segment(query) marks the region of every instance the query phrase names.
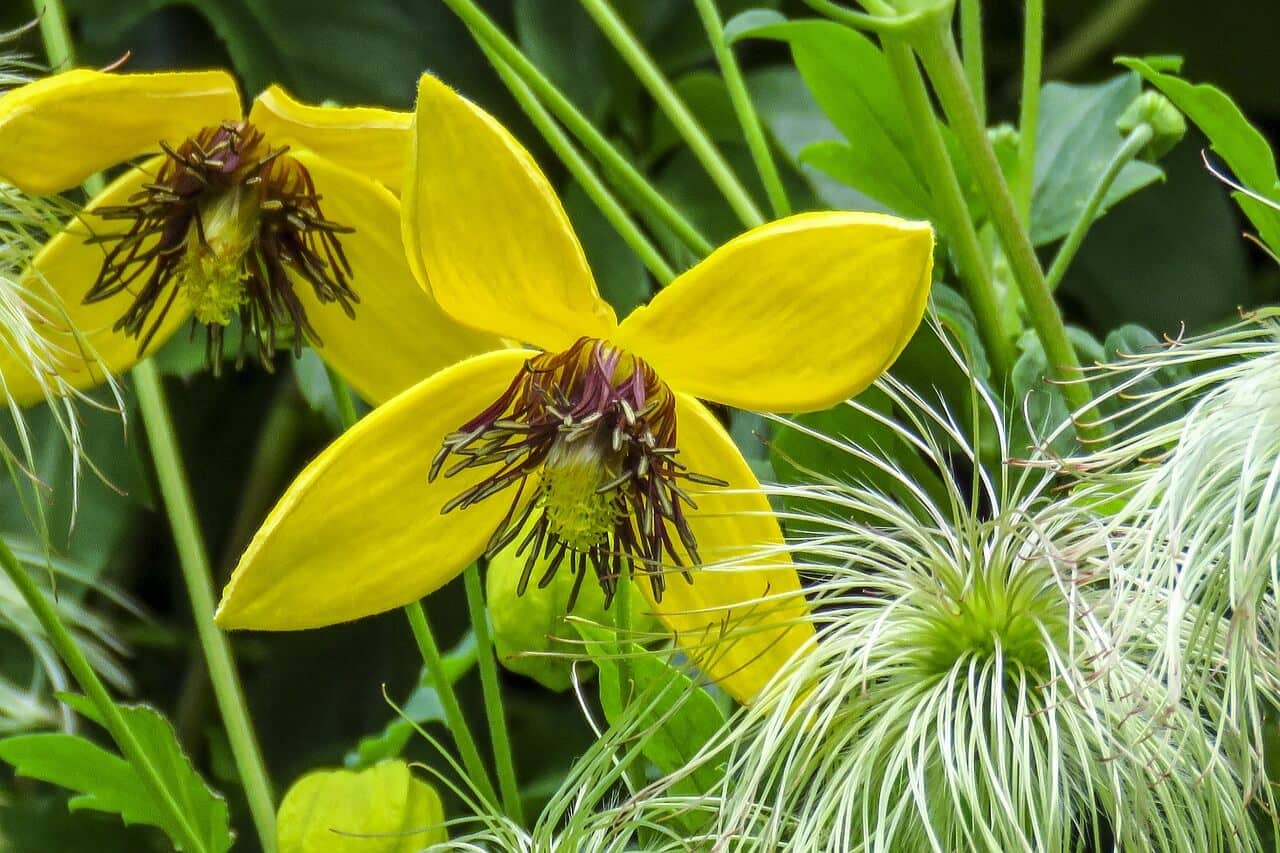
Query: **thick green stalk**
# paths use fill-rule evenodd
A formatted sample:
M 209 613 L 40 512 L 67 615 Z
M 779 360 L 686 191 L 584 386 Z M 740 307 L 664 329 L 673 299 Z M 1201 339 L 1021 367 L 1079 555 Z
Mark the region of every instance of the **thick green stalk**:
M 714 247 L 684 216 L 651 185 L 648 181 L 520 50 L 485 14 L 473 0 L 444 0 L 451 10 L 462 20 L 477 41 L 491 49 L 535 94 L 604 167 L 607 174 L 617 181 L 631 200 L 662 223 L 696 255 L 708 255 Z
M 496 653 L 488 619 L 479 568 L 473 564 L 464 571 L 464 582 L 470 617 L 476 638 L 478 666 L 503 805 L 508 817 L 522 826 L 524 819 L 497 670 Z
M 1004 329 L 998 296 L 990 268 L 983 250 L 914 55 L 900 38 L 887 37 L 883 40 L 886 55 L 907 112 L 937 210 L 951 241 L 964 291 L 974 313 L 978 329 L 997 376 L 1002 380 L 1009 376 L 1015 361 L 1013 336 Z
M 636 224 L 546 109 L 536 98 L 532 90 L 482 41 L 480 46 L 525 113 L 591 200 L 655 278 L 664 286 L 674 279 L 675 273 L 652 242 Z
M 65 12 L 60 0 L 33 0 L 34 10 L 37 17 L 50 69 L 54 72 L 65 70 L 74 62 L 74 49 L 70 39 Z
M 764 217 L 734 172 L 695 117 L 679 96 L 640 42 L 606 0 L 578 0 L 582 6 L 593 19 L 676 128 L 743 224 L 749 228 L 763 224 Z
M 963 62 L 967 81 L 973 96 L 982 123 L 986 124 L 986 85 L 981 0 L 961 0 L 960 13 Z
M 132 375 L 164 504 L 170 523 L 200 642 L 232 752 L 264 852 L 271 853 L 276 850 L 275 811 L 269 780 L 248 712 L 227 639 L 214 623 L 213 579 L 190 488 L 183 466 L 159 373 L 153 362 L 146 360 L 135 366 Z
M 1001 171 L 965 79 L 963 66 L 952 39 L 948 22 L 942 17 L 916 29 L 912 35 L 912 43 L 920 54 L 939 99 L 961 146 L 965 152 L 990 211 L 992 222 L 1003 245 L 1014 277 L 1055 378 L 1063 383 L 1060 388 L 1070 408 L 1077 413 L 1078 428 L 1083 438 L 1098 439 L 1097 415 L 1089 388 L 1082 376 L 1078 359 L 1067 335 L 1063 318 L 1048 286 L 1027 230 L 1018 214 L 1015 202 Z
M 1018 161 L 1018 173 L 1016 187 L 1016 199 L 1019 213 L 1025 226 L 1030 228 L 1030 215 L 1034 182 L 1034 169 L 1036 152 L 1042 65 L 1044 17 L 1044 0 L 1026 0 L 1019 127 Z
M 0 566 L 22 596 L 66 666 L 101 715 L 106 729 L 157 805 L 182 835 L 181 841 L 194 853 L 202 853 L 208 849 L 189 821 L 182 807 L 165 785 L 162 778 L 130 728 L 81 649 L 59 618 L 57 612 L 44 593 L 31 578 L 4 541 L 0 539 Z
M 1133 129 L 1127 136 L 1123 144 L 1108 164 L 1069 233 L 1059 248 L 1046 277 L 1047 286 L 1053 290 L 1059 285 L 1120 171 L 1144 149 L 1155 135 L 1151 124 L 1143 123 Z
M 497 804 L 497 796 L 444 665 L 442 656 L 421 603 L 413 602 L 403 608 L 427 670 L 445 713 L 446 725 L 458 748 L 464 766 L 474 787 L 488 802 Z M 356 426 L 358 417 L 348 386 L 334 370 L 326 365 L 326 371 L 344 431 Z
M 496 806 L 498 798 L 447 674 L 441 653 L 431 630 L 421 603 L 415 602 L 403 608 L 429 675 L 437 691 L 446 718 L 446 722 L 472 783 L 482 798 Z
M 780 175 L 732 48 L 726 40 L 722 21 L 714 0 L 694 0 L 721 70 L 731 101 L 756 168 L 767 193 L 774 217 L 790 216 L 792 209 Z

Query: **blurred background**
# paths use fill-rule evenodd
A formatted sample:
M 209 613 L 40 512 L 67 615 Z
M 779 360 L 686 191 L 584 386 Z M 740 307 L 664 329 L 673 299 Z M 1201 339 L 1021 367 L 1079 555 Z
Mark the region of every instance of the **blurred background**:
M 124 65 L 125 70 L 224 67 L 238 74 L 247 100 L 274 81 L 304 100 L 410 108 L 418 74 L 431 70 L 507 123 L 557 184 L 607 298 L 623 313 L 650 296 L 649 275 L 547 152 L 464 29 L 442 3 L 423 0 L 66 0 L 83 66 Z M 70 460 L 63 442 L 51 439 L 40 451 L 40 475 L 55 495 L 47 510 L 52 546 L 82 577 L 126 596 L 124 605 L 83 584 L 61 590 L 106 618 L 102 636 L 120 643 L 110 655 L 126 673 L 129 696 L 163 708 L 216 788 L 235 792 L 234 772 L 192 631 L 166 519 L 158 508 L 137 418 L 130 418 L 123 442 L 119 420 L 107 413 L 85 412 L 87 449 L 109 483 L 88 476 L 81 482 L 79 513 L 72 530 Z M 1235 317 L 1237 308 L 1277 301 L 1280 279 L 1275 264 L 1240 236 L 1246 226 L 1221 185 L 1205 171 L 1194 131 L 1162 163 L 1168 180 L 1120 203 L 1091 231 L 1059 297 L 1070 320 L 1098 336 L 1128 321 L 1165 333 L 1203 328 Z M 319 360 L 278 357 L 274 374 L 252 365 L 213 380 L 204 369 L 203 341 L 181 335 L 160 355 L 211 558 L 224 578 L 282 488 L 339 428 Z M 252 710 L 278 792 L 309 768 L 341 765 L 365 737 L 366 759 L 404 739 L 382 690 L 399 704 L 413 693 L 421 668 L 404 618 L 396 613 L 350 625 L 296 634 L 235 636 L 236 649 Z M 1275 0 L 1052 0 L 1048 10 L 1045 79 L 1092 84 L 1118 74 L 1113 55 L 1180 54 L 1188 79 L 1220 85 L 1273 140 L 1280 121 L 1280 17 Z M 570 0 L 491 0 L 483 5 L 537 64 L 717 242 L 737 233 L 737 222 L 671 128 L 586 15 Z M 755 179 L 694 8 L 689 0 L 615 0 L 625 16 L 746 180 Z M 836 133 L 807 93 L 782 43 L 747 41 L 738 48 L 760 111 L 788 164 L 786 179 L 797 209 L 857 206 L 857 195 L 795 161 L 800 147 Z M 571 760 L 593 737 L 572 695 L 552 693 L 519 675 L 503 675 L 519 773 L 533 793 L 553 790 Z M 116 817 L 82 812 L 68 820 L 64 798 L 25 781 L 7 782 L 0 832 L 16 850 L 137 851 L 155 836 L 125 828 Z M 985 6 L 991 123 L 1015 119 L 1022 4 L 995 0 Z M 459 581 L 426 602 L 439 638 L 446 647 L 464 636 L 466 610 Z M 0 634 L 0 669 L 20 684 L 32 658 L 15 634 Z M 16 498 L 0 497 L 0 535 L 30 541 L 32 529 Z M 720 0 L 722 17 L 765 5 L 799 18 L 808 12 L 801 2 Z M 31 18 L 22 0 L 4 0 L 0 29 L 16 29 Z M 462 700 L 483 732 L 478 682 L 463 680 Z M 418 694 L 411 712 L 428 722 L 439 710 L 430 694 Z M 432 749 L 414 737 L 405 754 L 431 762 Z M 41 59 L 37 37 L 23 39 L 21 49 Z M 245 826 L 244 807 L 231 793 L 237 824 Z

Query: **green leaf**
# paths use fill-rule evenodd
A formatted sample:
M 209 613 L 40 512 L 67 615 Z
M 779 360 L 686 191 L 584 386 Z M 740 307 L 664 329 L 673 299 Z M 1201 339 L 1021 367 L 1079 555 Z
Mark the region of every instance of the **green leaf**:
M 80 736 L 60 733 L 46 733 L 11 737 L 0 742 L 0 759 L 14 766 L 16 774 L 51 783 L 79 793 L 67 803 L 71 810 L 87 809 L 118 814 L 127 823 L 163 827 L 165 822 L 156 804 L 130 765 L 125 760 Z
M 1222 157 L 1240 182 L 1247 188 L 1280 206 L 1280 187 L 1274 154 L 1262 133 L 1251 124 L 1231 98 L 1216 87 L 1206 84 L 1195 84 L 1158 70 L 1150 62 L 1134 58 L 1121 58 L 1117 62 L 1136 71 L 1165 95 L 1209 138 L 1213 150 Z M 1259 236 L 1275 252 L 1280 252 L 1280 209 L 1236 191 L 1233 196 L 1258 231 Z
M 1042 88 L 1031 218 L 1033 243 L 1040 245 L 1059 239 L 1069 232 L 1109 163 L 1124 141 L 1115 123 L 1140 92 L 1140 81 L 1135 74 L 1124 74 L 1104 83 L 1084 86 L 1050 83 Z M 1133 160 L 1122 169 L 1109 190 L 1099 211 L 1099 216 L 1120 200 L 1160 179 L 1163 173 L 1157 166 Z
M 318 770 L 301 777 L 286 793 L 277 814 L 279 853 L 413 853 L 448 840 L 442 803 L 438 794 L 432 786 L 414 777 L 404 761 L 389 761 L 361 771 L 339 770 Z
M 743 11 L 729 19 L 724 26 L 724 36 L 727 43 L 732 44 L 743 38 L 749 38 L 757 35 L 758 31 L 787 22 L 786 16 L 774 9 L 763 9 L 757 8 Z
M 804 151 L 800 158 L 905 216 L 928 218 L 931 197 L 919 176 L 923 174 L 916 160 L 913 134 L 888 64 L 880 49 L 868 37 L 830 21 L 803 20 L 757 26 L 738 35 L 781 40 L 790 45 L 796 66 L 817 103 L 843 137 L 845 142 L 828 140 Z
M 1164 344 L 1149 330 L 1141 325 L 1129 323 L 1112 330 L 1107 336 L 1104 342 L 1106 362 L 1115 363 L 1131 356 L 1146 355 L 1164 349 Z M 1124 394 L 1128 399 L 1137 399 L 1191 378 L 1191 372 L 1185 364 L 1166 364 L 1151 374 L 1125 387 Z M 1172 421 L 1186 412 L 1188 406 L 1184 400 L 1173 399 L 1158 411 L 1152 412 L 1144 424 L 1153 427 Z M 1116 378 L 1118 383 L 1124 381 L 1129 377 L 1122 375 Z M 1118 401 L 1113 405 L 1118 406 L 1123 404 Z
M 813 143 L 839 139 L 839 132 L 823 112 L 797 71 L 792 67 L 774 66 L 748 72 L 746 81 L 749 91 L 763 122 L 782 151 L 786 163 L 799 171 L 808 181 L 813 191 L 827 208 L 842 210 L 885 210 L 885 206 L 809 164 L 801 162 L 801 153 Z
M 94 763 L 97 775 L 84 776 L 76 771 L 74 763 L 40 763 L 41 748 L 21 744 L 27 738 L 12 738 L 0 743 L 0 757 L 16 765 L 20 774 L 31 775 L 87 795 L 72 800 L 71 807 L 117 812 L 128 822 L 140 822 L 162 828 L 179 851 L 184 836 L 162 804 L 155 801 L 134 768 L 123 759 L 76 736 L 40 735 L 27 737 L 69 737 L 97 751 L 62 746 L 58 756 L 68 756 L 67 750 Z M 115 706 L 185 820 L 202 843 L 201 849 L 210 853 L 222 853 L 230 848 L 233 840 L 226 801 L 209 788 L 190 763 L 167 720 L 155 709 L 145 706 Z M 99 709 L 85 696 L 61 693 L 59 698 L 83 716 L 102 725 Z M 39 770 L 53 775 L 38 775 Z
M 618 658 L 612 657 L 618 647 L 610 631 L 576 621 L 575 625 L 599 668 L 601 705 L 607 720 L 614 726 L 625 720 L 639 733 L 638 748 L 665 775 L 686 769 L 695 755 L 725 724 L 725 715 L 710 694 L 699 687 L 695 681 L 656 655 L 643 653 L 629 643 L 622 652 L 628 655 L 625 667 L 633 683 L 622 685 Z M 678 795 L 696 795 L 713 790 L 723 778 L 722 767 L 700 761 L 696 768 L 672 787 L 672 793 Z

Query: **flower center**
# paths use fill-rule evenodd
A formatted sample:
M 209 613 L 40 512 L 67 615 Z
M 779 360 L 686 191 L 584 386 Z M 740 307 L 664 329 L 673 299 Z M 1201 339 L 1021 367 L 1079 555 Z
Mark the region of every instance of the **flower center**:
M 193 322 L 206 326 L 210 366 L 217 373 L 223 357 L 225 329 L 237 316 L 241 323 L 240 356 L 251 346 L 260 362 L 269 369 L 279 334 L 292 333 L 294 352 L 300 354 L 303 339 L 322 346 L 294 289 L 294 276 L 312 287 L 320 303 L 337 302 L 350 317 L 359 299 L 349 285 L 351 270 L 337 235 L 353 230 L 325 219 L 309 171 L 284 148 L 270 148 L 254 125 L 242 120 L 205 128 L 175 149 L 161 143 L 167 157 L 156 176 L 125 204 L 98 208 L 101 218 L 129 223 L 125 231 L 90 238 L 109 246 L 100 273 L 84 299 L 88 304 L 128 292 L 134 300 L 113 327 L 139 339 L 140 352 L 151 342 L 179 293 L 192 311 Z
M 607 485 L 616 480 L 620 461 L 608 448 L 602 447 L 597 434 L 589 433 L 582 436 L 559 438 L 553 442 L 543 467 L 541 478 L 541 500 L 549 525 L 570 548 L 584 552 L 605 540 L 624 510 L 619 504 L 619 492 L 615 489 L 608 489 Z
M 648 575 L 656 599 L 660 600 L 665 586 L 664 566 L 677 566 L 691 582 L 685 565 L 698 561 L 697 545 L 685 511 L 697 508 L 679 481 L 724 486 L 724 481 L 689 471 L 677 458 L 675 397 L 667 385 L 641 360 L 600 340 L 584 337 L 562 353 L 542 353 L 530 359 L 504 393 L 480 415 L 447 437 L 431 465 L 430 477 L 453 476 L 470 468 L 493 467 L 495 471 L 445 504 L 444 512 L 463 509 L 515 485 L 516 491 L 509 510 L 484 551 L 490 557 L 520 537 L 516 555 L 527 555 L 517 590 L 522 594 L 540 557 L 547 564 L 538 586 L 548 585 L 561 565 L 567 562 L 575 580 L 569 603 L 571 609 L 588 569 L 593 569 L 609 603 L 623 571 L 633 574 L 638 568 Z

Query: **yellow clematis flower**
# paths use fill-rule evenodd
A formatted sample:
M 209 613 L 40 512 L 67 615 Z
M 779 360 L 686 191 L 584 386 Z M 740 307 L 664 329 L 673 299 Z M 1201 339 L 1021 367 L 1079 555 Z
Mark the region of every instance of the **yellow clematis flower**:
M 411 114 L 378 109 L 313 107 L 299 103 L 274 86 L 257 98 L 245 118 L 235 80 L 222 71 L 127 74 L 78 69 L 20 86 L 0 96 L 0 178 L 30 193 L 57 193 L 73 188 L 103 169 L 151 154 L 141 165 L 124 173 L 88 204 L 85 214 L 52 239 L 34 259 L 30 273 L 53 288 L 66 306 L 65 315 L 44 311 L 38 329 L 60 356 L 54 368 L 71 386 L 82 389 L 103 381 L 101 366 L 119 373 L 165 341 L 189 316 L 207 328 L 211 362 L 220 363 L 225 326 L 238 314 L 246 331 L 241 344 L 268 364 L 283 326 L 296 330 L 295 349 L 306 339 L 366 398 L 376 402 L 390 398 L 436 368 L 498 345 L 495 339 L 454 324 L 417 285 L 406 263 L 399 236 L 401 171 L 409 149 Z M 0 347 L 0 368 L 9 398 L 21 404 L 40 399 L 40 382 L 8 347 Z
M 786 554 L 780 527 L 742 454 L 701 398 L 745 409 L 791 412 L 822 409 L 855 394 L 893 363 L 921 320 L 930 284 L 933 238 L 929 225 L 868 213 L 806 213 L 756 228 L 724 245 L 620 323 L 602 300 L 566 214 L 530 155 L 493 118 L 427 75 L 421 82 L 402 217 L 410 264 L 446 312 L 471 327 L 539 349 L 509 348 L 472 357 L 441 371 L 377 409 L 312 462 L 280 501 L 252 542 L 225 590 L 216 620 L 226 628 L 295 629 L 346 621 L 408 603 L 441 587 L 475 559 L 515 542 L 523 549 L 525 586 L 536 561 L 544 585 L 562 565 L 579 584 L 590 569 L 609 595 L 623 575 L 639 575 L 653 609 L 704 671 L 740 701 L 748 702 L 784 661 L 814 637 L 797 572 Z

